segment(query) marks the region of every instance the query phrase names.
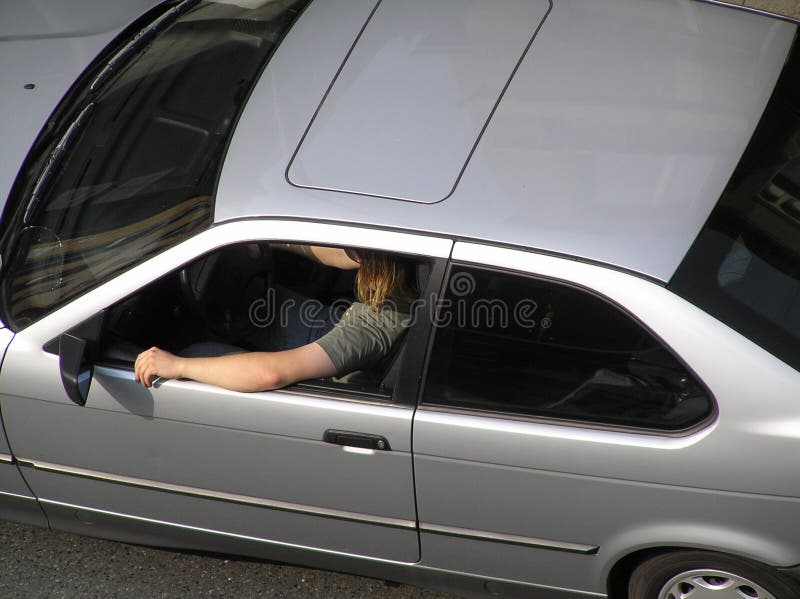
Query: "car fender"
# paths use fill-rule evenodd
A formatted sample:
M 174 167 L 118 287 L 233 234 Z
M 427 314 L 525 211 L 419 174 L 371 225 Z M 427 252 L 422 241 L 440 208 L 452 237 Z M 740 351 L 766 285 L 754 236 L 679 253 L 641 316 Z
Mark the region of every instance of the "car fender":
M 747 530 L 706 524 L 698 521 L 685 521 L 635 527 L 625 530 L 603 545 L 598 553 L 598 574 L 601 579 L 607 580 L 613 568 L 624 558 L 642 550 L 675 549 L 696 549 L 714 551 L 747 558 L 771 565 L 787 567 L 800 562 L 800 551 L 786 539 L 770 536 L 756 532 L 754 527 Z

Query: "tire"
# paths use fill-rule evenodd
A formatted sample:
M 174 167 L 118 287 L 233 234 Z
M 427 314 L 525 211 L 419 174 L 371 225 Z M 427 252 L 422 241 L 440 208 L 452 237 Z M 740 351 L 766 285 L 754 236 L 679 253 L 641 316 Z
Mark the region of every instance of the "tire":
M 752 561 L 719 553 L 703 551 L 680 551 L 656 556 L 640 564 L 632 573 L 628 588 L 628 599 L 800 599 L 800 586 L 771 567 Z

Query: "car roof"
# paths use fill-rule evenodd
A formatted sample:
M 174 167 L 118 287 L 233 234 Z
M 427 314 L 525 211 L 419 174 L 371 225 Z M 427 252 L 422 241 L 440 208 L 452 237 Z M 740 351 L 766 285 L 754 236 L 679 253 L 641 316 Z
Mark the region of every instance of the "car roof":
M 515 0 L 449 4 L 447 20 L 417 3 L 375 3 L 370 0 L 332 0 L 311 4 L 279 47 L 250 97 L 228 151 L 217 194 L 215 221 L 268 216 L 311 218 L 413 230 L 519 246 L 597 261 L 668 281 L 720 195 L 751 136 L 778 77 L 796 31 L 794 23 L 701 2 L 642 2 L 638 0 L 553 1 Z M 457 122 L 443 122 L 443 106 L 451 105 Z
M 38 0 L 34 2 L 3 2 L 0 14 L 0 104 L 3 108 L 3 117 L 0 121 L 0 137 L 3 141 L 3 158 L 0 162 L 0 213 L 8 196 L 19 167 L 50 114 L 78 76 L 102 49 L 126 26 L 162 0 L 127 0 L 116 2 L 101 0 Z

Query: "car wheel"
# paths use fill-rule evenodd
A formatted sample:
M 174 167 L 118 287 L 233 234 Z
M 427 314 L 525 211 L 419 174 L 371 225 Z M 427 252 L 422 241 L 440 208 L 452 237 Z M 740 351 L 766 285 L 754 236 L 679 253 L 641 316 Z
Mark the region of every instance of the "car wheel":
M 686 551 L 659 555 L 644 562 L 634 570 L 629 583 L 629 599 L 792 599 L 800 597 L 800 585 L 796 585 L 768 566 L 755 562 L 718 553 L 702 551 Z

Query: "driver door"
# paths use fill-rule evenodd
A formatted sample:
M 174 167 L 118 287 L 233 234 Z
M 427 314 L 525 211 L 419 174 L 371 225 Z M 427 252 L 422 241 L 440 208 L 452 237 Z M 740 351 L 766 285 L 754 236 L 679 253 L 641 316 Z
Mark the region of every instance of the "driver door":
M 205 232 L 102 285 L 18 333 L 8 349 L 0 378 L 0 404 L 15 458 L 54 527 L 86 534 L 106 535 L 138 542 L 214 549 L 269 556 L 281 551 L 308 548 L 408 562 L 419 560 L 410 442 L 414 400 L 304 390 L 300 387 L 260 393 L 237 393 L 191 381 L 174 380 L 146 389 L 135 383 L 131 363 L 95 362 L 84 407 L 68 398 L 63 381 L 56 341 L 68 330 L 87 339 L 102 334 L 101 312 L 208 251 L 232 243 L 271 239 L 366 247 L 407 253 L 407 247 L 429 258 L 446 259 L 451 248 L 450 241 L 411 235 L 309 223 L 264 223 L 233 222 Z M 409 341 L 420 330 L 418 325 L 409 331 Z M 402 366 L 414 368 L 413 360 L 406 360 Z

